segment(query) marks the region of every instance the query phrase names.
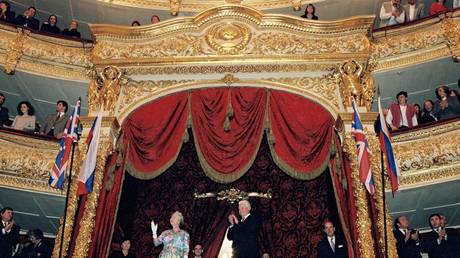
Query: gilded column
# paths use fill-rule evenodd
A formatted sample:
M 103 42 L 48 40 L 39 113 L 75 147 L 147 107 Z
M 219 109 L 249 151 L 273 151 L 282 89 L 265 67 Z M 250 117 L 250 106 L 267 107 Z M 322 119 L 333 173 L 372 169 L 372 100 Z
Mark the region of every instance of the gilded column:
M 116 118 L 112 117 L 104 117 L 102 121 L 101 133 L 97 156 L 97 161 L 93 186 L 93 190 L 88 196 L 85 206 L 85 210 L 82 218 L 80 222 L 80 228 L 76 238 L 74 251 L 71 257 L 77 257 L 82 258 L 87 257 L 92 238 L 92 234 L 94 230 L 96 211 L 100 194 L 100 189 L 103 182 L 104 173 L 106 161 L 108 156 L 114 147 L 114 143 L 117 138 L 119 131 L 119 126 Z M 91 125 L 94 119 L 93 117 L 86 117 L 81 119 L 84 128 L 91 128 Z M 87 131 L 85 135 L 85 139 L 89 131 Z
M 374 241 L 371 230 L 372 226 L 370 215 L 368 207 L 368 203 L 366 194 L 366 190 L 360 181 L 357 160 L 356 145 L 354 141 L 351 137 L 351 134 L 347 133 L 344 143 L 345 151 L 349 157 L 351 168 L 351 173 L 353 189 L 353 194 L 356 201 L 355 205 L 357 210 L 356 220 L 357 234 L 358 232 L 357 246 L 362 258 L 375 258 L 374 247 Z
M 388 253 L 388 257 L 397 257 L 396 245 L 396 241 L 392 232 L 392 219 L 387 206 L 383 201 L 382 184 L 383 186 L 382 179 L 381 171 L 380 150 L 379 139 L 373 135 L 368 138 L 369 145 L 371 151 L 370 155 L 371 159 L 373 178 L 374 176 L 376 202 L 377 214 L 377 226 L 379 233 L 379 243 L 383 257 L 385 257 L 385 230 L 384 213 L 386 208 L 386 228 Z

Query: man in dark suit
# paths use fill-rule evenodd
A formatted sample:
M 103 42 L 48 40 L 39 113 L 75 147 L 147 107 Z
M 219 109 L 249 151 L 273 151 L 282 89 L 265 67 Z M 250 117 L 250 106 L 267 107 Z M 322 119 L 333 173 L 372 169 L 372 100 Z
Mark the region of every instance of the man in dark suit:
M 394 237 L 395 235 L 397 251 L 399 258 L 421 258 L 420 250 L 421 251 L 420 240 L 419 236 L 418 231 L 409 229 L 409 221 L 406 216 L 402 215 L 395 218 L 394 225 L 395 229 L 393 231 Z
M 18 15 L 16 18 L 16 23 L 21 26 L 27 27 L 32 29 L 37 30 L 39 29 L 39 21 L 35 18 L 34 17 L 36 13 L 36 8 L 32 6 L 30 6 L 24 13 L 23 15 Z
M 233 258 L 260 258 L 258 241 L 259 231 L 261 227 L 261 222 L 259 217 L 254 214 L 250 214 L 251 208 L 250 204 L 247 200 L 243 200 L 239 202 L 239 213 L 241 217 L 241 222 L 233 213 L 229 215 L 228 219 L 230 223 L 230 227 L 228 231 L 227 238 L 232 241 Z
M 341 237 L 335 233 L 335 229 L 334 225 L 331 221 L 327 220 L 323 222 L 323 231 L 326 235 L 318 244 L 316 248 L 317 252 L 317 258 L 348 258 L 348 253 L 347 244 L 345 240 Z
M 56 105 L 56 113 L 51 114 L 46 117 L 43 125 L 40 129 L 40 134 L 46 135 L 53 136 L 58 139 L 60 139 L 61 138 L 66 126 L 66 124 L 69 119 L 70 115 L 67 114 L 68 106 L 67 102 L 62 100 L 59 100 Z
M 442 217 L 438 214 L 433 214 L 429 216 L 429 222 L 431 229 L 433 230 L 429 232 L 422 235 L 422 252 L 428 253 L 428 258 L 456 258 L 460 257 L 460 252 L 458 247 L 460 244 L 460 238 L 456 230 L 451 229 L 447 229 L 442 226 Z
M 17 243 L 18 244 L 20 227 L 14 222 L 13 217 L 13 209 L 9 207 L 4 207 L 0 212 L 2 223 L 0 223 L 1 230 L 0 235 L 0 258 L 10 258 L 12 254 L 12 250 Z
M 7 108 L 2 106 L 4 105 L 3 104 L 6 98 L 5 98 L 4 94 L 0 93 L 0 127 L 2 127 L 5 125 L 10 125 L 9 115 L 8 112 L 9 112 Z

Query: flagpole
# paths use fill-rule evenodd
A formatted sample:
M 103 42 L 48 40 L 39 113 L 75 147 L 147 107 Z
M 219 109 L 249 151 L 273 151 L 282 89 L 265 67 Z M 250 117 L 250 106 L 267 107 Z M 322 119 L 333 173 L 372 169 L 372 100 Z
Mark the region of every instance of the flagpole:
M 70 191 L 72 179 L 73 162 L 74 158 L 75 147 L 77 143 L 76 141 L 72 141 L 72 147 L 71 160 L 69 173 L 67 182 L 67 189 L 65 202 L 65 206 L 63 220 L 61 236 L 59 252 L 59 258 L 62 258 L 62 251 L 63 246 L 65 229 L 67 216 L 67 210 L 68 202 Z M 72 240 L 69 241 L 68 249 L 70 252 L 71 241 Z
M 380 150 L 381 166 L 382 190 L 383 210 L 383 222 L 384 238 L 385 258 L 388 258 L 388 244 L 387 225 L 387 216 L 386 205 L 385 186 L 385 180 L 384 163 L 383 152 L 384 151 Z

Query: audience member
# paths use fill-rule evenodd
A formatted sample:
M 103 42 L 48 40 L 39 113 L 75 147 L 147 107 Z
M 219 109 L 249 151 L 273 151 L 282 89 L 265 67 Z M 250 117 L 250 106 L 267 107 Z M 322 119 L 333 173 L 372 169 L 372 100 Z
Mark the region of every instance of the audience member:
M 386 121 L 390 126 L 391 130 L 396 130 L 402 128 L 412 127 L 418 125 L 417 120 L 415 113 L 415 108 L 411 105 L 407 103 L 407 96 L 408 98 L 407 92 L 401 90 L 396 96 L 398 103 L 393 103 L 390 107 L 388 113 L 386 117 Z
M 66 124 L 69 119 L 70 115 L 67 114 L 68 106 L 67 102 L 63 101 L 64 100 L 59 100 L 56 105 L 56 113 L 50 114 L 45 118 L 45 121 L 43 125 L 40 129 L 39 133 L 45 135 L 53 136 L 59 139 L 61 138 L 63 133 L 65 129 Z
M 69 25 L 69 28 L 64 29 L 62 33 L 63 35 L 76 38 L 80 38 L 81 36 L 80 31 L 79 33 L 77 29 L 78 25 L 78 24 L 76 20 L 72 20 Z
M 421 238 L 422 240 L 422 252 L 428 253 L 428 258 L 451 258 L 460 257 L 460 249 L 458 249 L 458 245 L 460 244 L 460 240 L 458 235 L 455 231 L 447 230 L 441 226 L 442 221 L 439 214 L 430 214 L 428 221 L 432 230 L 428 233 L 424 233 Z
M 46 32 L 56 34 L 61 34 L 61 31 L 57 25 L 57 16 L 53 14 L 49 16 L 48 21 L 43 23 L 40 30 Z
M 8 126 L 10 125 L 9 114 L 9 110 L 5 107 L 3 107 L 3 105 L 6 99 L 3 93 L 0 93 L 0 127 L 3 127 L 4 125 Z
M 5 1 L 1 1 L 0 4 L 0 21 L 2 21 L 10 23 L 15 23 L 15 12 L 11 11 L 9 2 Z
M 19 15 L 16 18 L 16 20 L 17 24 L 22 26 L 37 30 L 39 29 L 39 21 L 35 18 L 34 17 L 36 13 L 36 8 L 32 6 L 31 6 L 23 13 L 25 14 Z
M 433 107 L 434 105 L 432 100 L 425 100 L 424 105 L 423 112 L 420 118 L 420 123 L 427 123 L 431 122 L 438 121 L 438 119 L 434 114 Z
M 17 109 L 18 115 L 15 117 L 11 127 L 14 129 L 18 130 L 22 130 L 28 132 L 34 132 L 35 128 L 36 118 L 34 115 L 34 109 L 30 103 L 31 102 L 25 101 L 23 101 L 18 104 Z
M 18 243 L 20 227 L 17 225 L 13 219 L 13 209 L 10 207 L 4 207 L 0 212 L 2 222 L 0 225 L 0 258 L 10 258 L 12 254 L 12 250 L 14 246 Z
M 263 253 L 262 256 L 262 258 L 270 258 L 270 255 L 267 253 Z
M 155 224 L 153 220 L 151 222 L 152 235 L 154 244 L 156 246 L 163 244 L 163 249 L 159 257 L 187 257 L 189 253 L 189 240 L 190 238 L 189 233 L 179 227 L 184 224 L 184 218 L 181 212 L 176 211 L 171 215 L 170 222 L 172 229 L 164 230 L 158 237 L 157 234 L 158 224 Z
M 318 244 L 316 248 L 318 257 L 325 258 L 348 258 L 348 253 L 347 244 L 345 240 L 341 237 L 335 233 L 335 229 L 334 225 L 331 221 L 327 220 L 323 222 L 323 231 L 326 235 Z
M 435 2 L 431 4 L 430 9 L 430 15 L 434 15 L 445 11 L 448 11 L 448 9 L 445 5 L 445 0 L 436 0 Z
M 131 25 L 132 26 L 141 26 L 140 22 L 136 20 L 132 22 Z
M 405 12 L 403 8 L 400 4 L 400 0 L 393 0 L 389 1 L 383 2 L 381 7 L 380 14 L 380 27 L 404 23 L 405 21 Z
M 396 241 L 397 252 L 399 258 L 421 258 L 421 252 L 420 239 L 419 234 L 417 230 L 412 230 L 409 228 L 410 224 L 408 218 L 405 216 L 399 216 L 394 220 L 394 225 L 395 229 L 393 231 Z
M 202 258 L 203 253 L 203 249 L 201 244 L 196 244 L 194 247 L 193 251 L 192 251 L 194 256 L 191 258 Z
M 130 239 L 126 238 L 123 238 L 121 242 L 121 251 L 114 251 L 110 256 L 110 258 L 136 258 L 136 255 L 132 252 L 130 252 L 131 244 Z
M 151 20 L 151 24 L 155 24 L 160 22 L 160 20 L 159 16 L 155 15 L 152 15 Z
M 421 113 L 421 109 L 420 105 L 416 104 L 413 105 L 415 109 L 415 113 L 418 125 L 419 124 L 420 124 Z
M 49 244 L 44 240 L 44 236 L 42 231 L 39 229 L 32 229 L 34 230 L 29 230 L 27 234 L 29 241 L 21 252 L 21 258 L 50 258 L 51 256 L 51 250 Z
M 424 14 L 424 4 L 422 3 L 418 3 L 418 1 L 416 0 L 408 0 L 408 4 L 404 5 L 405 19 L 406 22 L 408 22 L 416 20 L 422 18 Z
M 435 116 L 439 118 L 439 120 L 441 120 L 451 118 L 456 116 L 460 114 L 460 104 L 458 98 L 454 96 L 450 96 L 450 91 L 448 87 L 444 85 L 443 85 L 439 87 L 435 91 L 437 99 L 434 105 L 434 112 Z
M 318 16 L 315 15 L 316 8 L 315 7 L 313 4 L 308 4 L 305 9 L 305 13 L 300 17 L 307 19 L 318 20 Z
M 453 0 L 453 8 L 457 8 L 460 7 L 460 0 Z

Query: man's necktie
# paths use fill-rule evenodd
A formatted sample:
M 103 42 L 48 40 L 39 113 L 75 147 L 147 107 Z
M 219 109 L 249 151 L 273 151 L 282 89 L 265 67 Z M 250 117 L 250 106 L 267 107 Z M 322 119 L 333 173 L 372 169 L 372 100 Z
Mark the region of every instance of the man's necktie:
M 335 246 L 334 237 L 331 237 L 330 240 L 330 244 L 333 252 L 335 252 Z

